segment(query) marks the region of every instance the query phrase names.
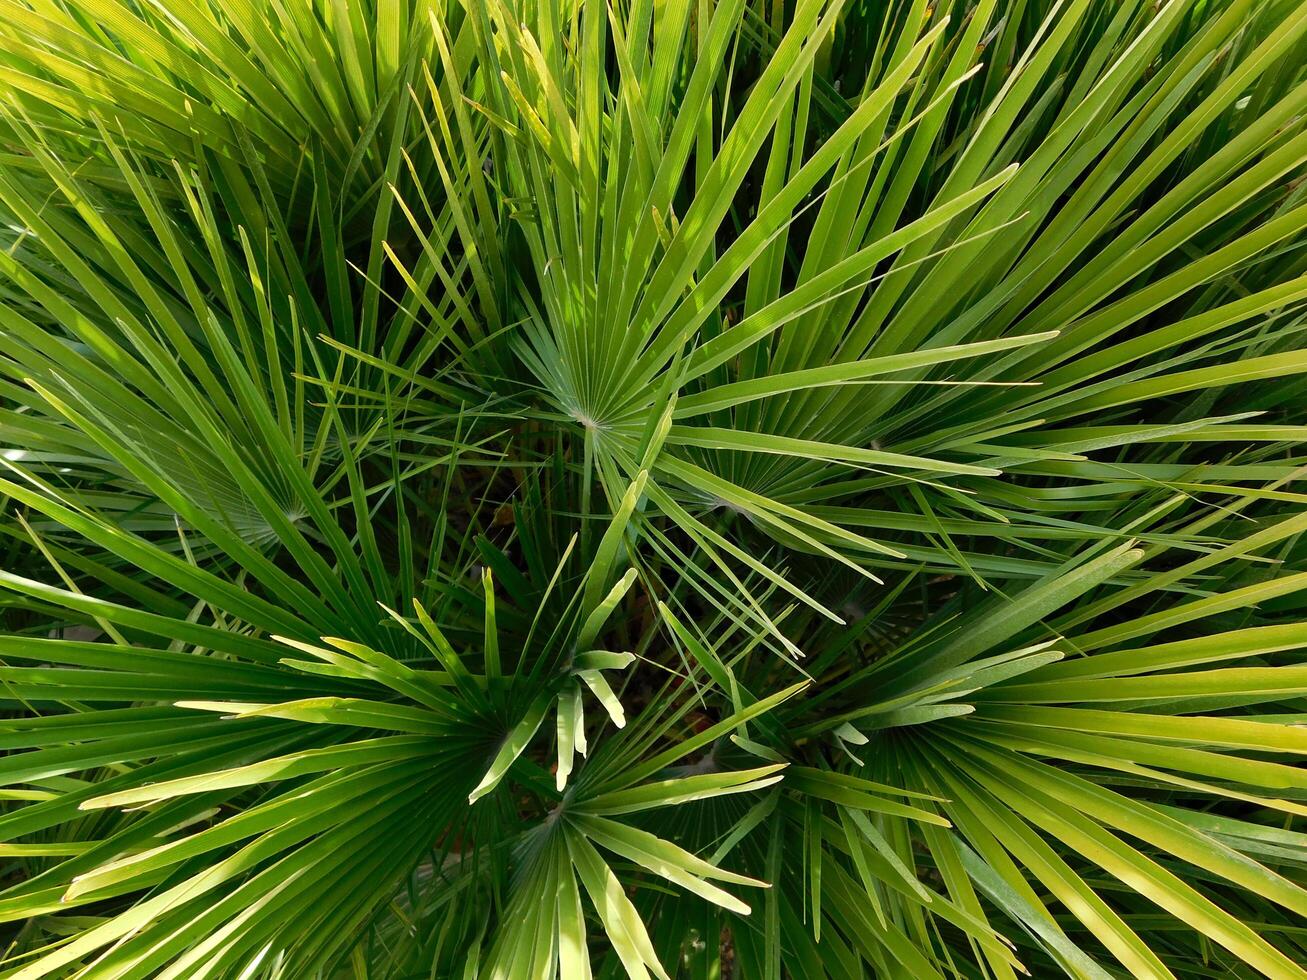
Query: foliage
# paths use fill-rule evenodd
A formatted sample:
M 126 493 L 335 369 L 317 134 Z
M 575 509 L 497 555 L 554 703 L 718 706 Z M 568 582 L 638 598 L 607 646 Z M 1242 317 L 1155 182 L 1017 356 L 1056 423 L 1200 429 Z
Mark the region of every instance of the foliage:
M 1307 497 L 1297 489 L 1307 435 L 1307 7 L 1298 0 L 754 0 L 475 0 L 0 0 L 0 784 L 2 976 L 14 978 L 874 977 L 1305 977 L 1307 719 Z

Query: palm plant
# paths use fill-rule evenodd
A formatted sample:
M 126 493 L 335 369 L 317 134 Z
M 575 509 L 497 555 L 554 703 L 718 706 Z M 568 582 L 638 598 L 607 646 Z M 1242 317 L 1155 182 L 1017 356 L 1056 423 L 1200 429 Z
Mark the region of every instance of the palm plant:
M 670 1 L 0 0 L 0 861 L 1 976 L 12 978 L 726 978 L 1305 977 L 1307 753 L 1307 496 L 1295 489 L 1307 438 L 1307 7 L 1297 0 L 904 0 Z

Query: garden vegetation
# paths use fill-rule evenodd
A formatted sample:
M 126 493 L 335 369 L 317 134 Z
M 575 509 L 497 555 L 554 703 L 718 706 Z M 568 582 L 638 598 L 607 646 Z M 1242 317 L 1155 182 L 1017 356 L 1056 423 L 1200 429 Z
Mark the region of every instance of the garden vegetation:
M 714 979 L 1307 978 L 1307 490 L 1307 3 L 1283 0 L 0 0 L 0 976 L 13 980 Z

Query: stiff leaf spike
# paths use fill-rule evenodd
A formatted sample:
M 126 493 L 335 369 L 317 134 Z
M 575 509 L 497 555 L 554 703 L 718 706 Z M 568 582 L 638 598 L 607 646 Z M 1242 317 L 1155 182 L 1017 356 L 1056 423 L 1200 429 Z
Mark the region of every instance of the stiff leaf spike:
M 227 719 L 265 717 L 288 719 L 315 724 L 333 724 L 374 728 L 407 733 L 440 735 L 448 733 L 449 728 L 440 715 L 403 706 L 355 698 L 319 697 L 274 704 L 255 704 L 178 701 L 175 706 L 189 709 L 221 712 Z
M 485 672 L 488 679 L 497 679 L 502 675 L 500 656 L 498 630 L 496 619 L 494 584 L 491 568 L 487 566 L 482 569 L 482 581 L 484 597 L 484 632 L 483 636 L 485 665 Z
M 671 980 L 655 952 L 646 927 L 634 905 L 624 892 L 619 880 L 594 847 L 580 832 L 568 830 L 567 843 L 572 863 L 624 968 L 633 980 L 649 980 L 650 972 L 661 980 Z
M 779 763 L 755 769 L 722 773 L 704 774 L 653 782 L 629 789 L 611 792 L 588 798 L 577 807 L 585 812 L 598 815 L 613 815 L 675 805 L 694 800 L 707 799 L 739 793 L 749 793 L 776 784 L 783 779 L 781 772 L 788 764 Z
M 474 803 L 494 789 L 507 773 L 512 765 L 526 748 L 540 726 L 546 714 L 550 700 L 549 695 L 541 694 L 531 705 L 524 716 L 512 729 L 502 743 L 489 768 L 468 797 L 468 804 Z
M 558 696 L 556 720 L 557 756 L 556 781 L 556 790 L 562 792 L 573 769 L 573 757 L 576 747 L 575 732 L 578 721 L 577 715 L 578 705 L 574 683 L 563 690 Z
M 587 756 L 589 747 L 586 736 L 585 725 L 584 702 L 580 685 L 572 684 L 571 689 L 572 709 L 570 713 L 573 720 L 573 742 L 578 753 L 583 756 Z
M 611 574 L 627 533 L 628 524 L 643 493 L 649 475 L 647 470 L 641 470 L 623 495 L 597 547 L 595 555 L 588 570 L 582 598 L 582 610 L 587 616 L 597 609 L 609 587 Z
M 655 466 L 665 444 L 675 417 L 677 394 L 673 392 L 667 397 L 665 406 L 654 421 L 651 415 L 652 424 L 643 444 L 640 461 L 641 472 L 647 472 Z M 668 376 L 676 375 L 679 361 L 674 361 Z
M 575 655 L 573 663 L 575 670 L 620 670 L 628 667 L 635 662 L 636 658 L 634 654 L 627 652 L 617 652 L 594 650 Z
M 725 692 L 729 697 L 734 708 L 738 710 L 742 707 L 740 691 L 733 673 L 730 668 L 723 664 L 711 648 L 696 638 L 660 599 L 657 605 L 661 616 L 719 691 Z
M 446 671 L 460 684 L 467 682 L 470 676 L 457 654 L 418 600 L 413 599 L 413 609 L 423 629 L 421 634 L 400 614 L 381 603 L 377 603 L 390 617 L 427 648 Z
M 865 762 L 849 748 L 849 745 L 859 746 L 868 744 L 869 738 L 850 723 L 844 721 L 833 733 L 837 744 L 852 761 L 860 767 L 864 766 Z
M 449 675 L 432 671 L 418 672 L 384 654 L 356 642 L 324 636 L 324 641 L 349 654 L 345 656 L 324 648 L 278 636 L 273 636 L 278 642 L 310 654 L 324 663 L 287 660 L 281 662 L 309 672 L 355 678 L 380 684 L 436 711 L 445 711 L 449 706 L 440 688 L 450 683 Z
M 606 818 L 578 815 L 575 821 L 587 838 L 714 904 L 740 915 L 750 915 L 750 907 L 720 888 L 703 879 L 708 877 L 756 887 L 767 887 L 765 882 L 724 872 L 669 842 Z
M 577 675 L 592 691 L 608 713 L 614 724 L 619 728 L 625 727 L 626 719 L 622 706 L 619 700 L 606 679 L 599 670 L 580 670 Z
M 625 573 L 586 617 L 577 633 L 576 647 L 583 649 L 591 647 L 610 616 L 629 591 L 637 576 L 637 570 L 632 568 Z

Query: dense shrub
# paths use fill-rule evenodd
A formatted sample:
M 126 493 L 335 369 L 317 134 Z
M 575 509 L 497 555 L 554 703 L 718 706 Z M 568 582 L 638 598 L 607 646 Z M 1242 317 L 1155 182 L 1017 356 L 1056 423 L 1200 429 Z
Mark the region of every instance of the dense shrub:
M 1303 492 L 1307 354 L 1307 7 L 1299 0 L 719 0 L 304 0 L 0 0 L 0 849 L 5 978 L 725 978 L 1304 977 L 1307 752 L 1307 496 Z

